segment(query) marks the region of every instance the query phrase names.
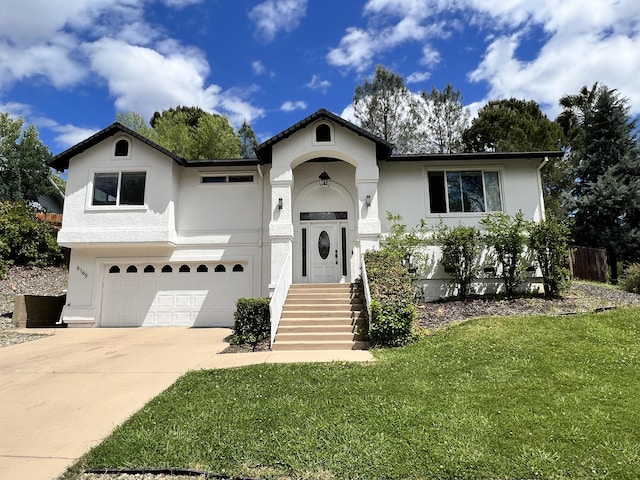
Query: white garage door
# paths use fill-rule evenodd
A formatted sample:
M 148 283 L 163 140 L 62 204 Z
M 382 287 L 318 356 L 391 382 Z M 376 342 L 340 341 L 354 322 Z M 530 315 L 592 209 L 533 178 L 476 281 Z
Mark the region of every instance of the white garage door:
M 104 278 L 100 325 L 104 327 L 170 326 L 192 326 L 196 327 L 223 326 L 233 326 L 233 314 L 236 300 L 241 297 L 250 297 L 252 289 L 246 261 L 226 263 L 165 264 L 117 264 L 107 265 Z

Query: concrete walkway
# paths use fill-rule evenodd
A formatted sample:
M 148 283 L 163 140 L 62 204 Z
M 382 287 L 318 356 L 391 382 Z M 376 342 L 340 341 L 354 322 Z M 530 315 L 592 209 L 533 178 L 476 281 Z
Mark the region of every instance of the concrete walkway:
M 59 475 L 84 453 L 111 433 L 114 428 L 168 387 L 187 370 L 227 368 L 260 363 L 347 361 L 371 362 L 373 358 L 368 351 L 267 352 L 240 354 L 219 354 L 226 346 L 224 339 L 232 332 L 228 329 L 144 328 L 131 329 L 60 329 L 53 336 L 21 344 L 0 348 L 0 479 L 51 480 Z

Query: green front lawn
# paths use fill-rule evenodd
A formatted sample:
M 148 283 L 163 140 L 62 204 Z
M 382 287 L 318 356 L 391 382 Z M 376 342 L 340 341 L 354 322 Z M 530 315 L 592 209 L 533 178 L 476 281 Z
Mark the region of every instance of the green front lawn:
M 109 438 L 82 458 L 67 477 L 87 468 L 116 467 L 182 467 L 268 478 L 483 478 L 640 478 L 640 308 L 627 308 L 605 313 L 563 317 L 523 316 L 475 320 L 443 330 L 408 347 L 376 351 L 377 363 L 368 365 L 336 363 L 321 364 L 261 365 L 227 370 L 194 372 L 186 375 L 115 431 Z

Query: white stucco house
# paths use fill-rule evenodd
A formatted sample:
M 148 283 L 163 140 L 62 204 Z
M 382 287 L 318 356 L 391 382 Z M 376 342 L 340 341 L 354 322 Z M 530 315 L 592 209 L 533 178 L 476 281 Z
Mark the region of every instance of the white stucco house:
M 68 170 L 62 229 L 57 237 L 60 244 L 71 249 L 68 295 L 62 318 L 69 326 L 127 326 L 154 325 L 231 326 L 237 297 L 269 296 L 284 274 L 293 283 L 328 283 L 351 282 L 360 275 L 361 252 L 377 247 L 387 231 L 386 211 L 401 214 L 408 226 L 420 221 L 476 224 L 489 211 L 523 212 L 528 219 L 542 219 L 544 212 L 540 171 L 547 156 L 558 156 L 559 152 L 392 155 L 392 145 L 325 110 L 319 110 L 260 145 L 256 150 L 257 158 L 198 161 L 180 158 L 117 122 L 53 158 L 50 165 L 58 170 Z M 437 270 L 424 283 L 436 293 L 447 275 Z

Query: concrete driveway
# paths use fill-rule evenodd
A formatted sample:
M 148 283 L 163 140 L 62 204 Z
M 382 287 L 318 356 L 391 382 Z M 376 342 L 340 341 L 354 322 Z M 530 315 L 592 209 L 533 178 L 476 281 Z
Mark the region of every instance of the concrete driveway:
M 317 352 L 272 352 L 216 355 L 227 346 L 222 340 L 231 333 L 230 329 L 217 328 L 201 329 L 172 328 L 101 329 L 59 329 L 50 337 L 0 349 L 0 479 L 49 480 L 55 478 L 83 454 L 110 434 L 112 430 L 187 371 L 204 368 L 222 368 L 268 362 L 321 361 L 343 360 L 350 361 L 372 361 L 369 351 Z

